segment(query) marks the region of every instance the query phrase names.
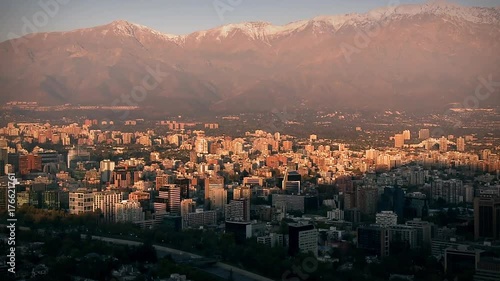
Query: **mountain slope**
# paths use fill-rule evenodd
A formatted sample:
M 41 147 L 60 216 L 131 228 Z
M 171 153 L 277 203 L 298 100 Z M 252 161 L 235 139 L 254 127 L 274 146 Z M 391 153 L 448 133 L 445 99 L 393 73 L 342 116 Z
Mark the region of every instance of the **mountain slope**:
M 43 104 L 103 104 L 126 105 L 121 97 L 131 94 L 134 87 L 141 85 L 152 69 L 165 73 L 157 86 L 147 90 L 144 100 L 131 100 L 133 104 L 169 112 L 208 111 L 222 111 L 226 112 L 268 110 L 288 106 L 337 108 L 342 107 L 416 110 L 445 107 L 454 102 L 462 103 L 466 97 L 472 95 L 479 84 L 478 77 L 500 76 L 500 8 L 470 8 L 444 3 L 422 5 L 408 5 L 374 10 L 368 13 L 318 17 L 281 26 L 258 22 L 227 25 L 182 36 L 163 34 L 143 26 L 123 21 L 116 21 L 107 25 L 67 32 L 42 33 L 0 43 L 0 82 L 1 90 L 0 101 L 21 100 L 37 101 Z M 491 95 L 481 106 L 500 104 L 498 95 Z

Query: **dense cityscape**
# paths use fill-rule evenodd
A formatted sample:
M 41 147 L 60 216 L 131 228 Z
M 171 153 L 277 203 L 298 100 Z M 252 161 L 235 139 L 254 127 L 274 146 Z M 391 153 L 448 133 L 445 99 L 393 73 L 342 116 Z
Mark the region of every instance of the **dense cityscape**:
M 9 123 L 0 129 L 1 162 L 3 169 L 1 210 L 5 214 L 15 208 L 21 229 L 17 243 L 22 239 L 23 248 L 16 253 L 16 275 L 35 280 L 66 280 L 69 276 L 78 280 L 103 280 L 114 277 L 126 280 L 146 280 L 179 274 L 192 278 L 200 274 L 218 280 L 268 280 L 263 278 L 291 280 L 437 280 L 456 277 L 460 280 L 495 280 L 500 274 L 498 270 L 500 197 L 498 139 L 478 138 L 477 134 L 436 136 L 436 128 L 407 129 L 395 132 L 377 146 L 351 148 L 351 144 L 324 138 L 316 134 L 298 137 L 275 131 L 256 130 L 237 135 L 219 135 L 222 129 L 220 123 L 186 122 L 179 116 L 175 120 L 153 121 L 151 127 L 141 130 L 146 122 L 142 119 L 116 120 L 86 119 L 68 124 L 52 125 L 48 122 Z M 157 263 L 170 263 L 178 272 L 148 267 L 139 269 L 133 260 L 116 262 L 106 260 L 106 253 L 96 249 L 98 240 L 103 238 L 148 242 L 135 251 L 149 251 L 148 256 L 136 256 Z M 63 276 L 56 268 L 70 261 L 85 268 L 91 262 L 80 258 L 86 252 L 85 258 L 107 261 L 100 271 L 69 270 Z M 55 243 L 53 234 L 69 243 L 88 243 L 88 250 L 58 252 L 46 245 Z M 185 256 L 169 253 L 170 261 L 163 260 L 154 252 L 153 244 L 187 252 Z M 8 200 L 9 178 L 17 178 L 15 206 Z M 281 128 L 285 130 L 295 122 L 288 120 Z M 64 256 L 65 260 L 50 258 L 51 254 Z M 357 126 L 350 129 L 359 132 L 364 128 Z M 298 265 L 303 271 L 291 270 Z M 6 257 L 4 270 L 9 270 Z M 250 273 L 261 275 L 254 279 Z M 222 268 L 221 264 L 236 268 Z

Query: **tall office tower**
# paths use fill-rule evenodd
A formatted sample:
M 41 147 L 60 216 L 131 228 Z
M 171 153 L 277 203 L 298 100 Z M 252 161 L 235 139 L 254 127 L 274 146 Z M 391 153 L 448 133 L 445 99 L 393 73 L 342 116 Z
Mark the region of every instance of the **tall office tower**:
M 289 255 L 295 255 L 300 252 L 306 253 L 311 252 L 317 257 L 318 255 L 318 232 L 312 224 L 307 225 L 297 224 L 288 224 L 289 236 Z
M 173 183 L 180 188 L 181 192 L 181 200 L 183 199 L 187 199 L 191 197 L 192 197 L 190 193 L 190 179 L 186 178 L 177 178 L 175 179 L 174 179 Z
M 210 190 L 216 188 L 224 188 L 224 179 L 223 177 L 215 176 L 216 177 L 205 178 L 205 185 L 204 189 L 205 193 L 205 199 L 206 201 L 210 199 Z
M 463 152 L 464 150 L 465 152 L 465 139 L 463 137 L 459 137 L 459 139 L 458 137 L 456 143 L 457 151 Z
M 389 232 L 387 228 L 379 227 L 381 226 L 372 225 L 370 226 L 361 226 L 357 228 L 357 245 L 358 249 L 362 249 L 369 254 L 374 255 L 381 257 L 388 256 L 390 248 L 389 241 Z
M 159 188 L 158 194 L 154 199 L 153 205 L 154 209 L 155 212 L 158 213 L 163 214 L 167 212 L 168 198 L 168 189 L 164 187 L 163 186 L 160 190 Z
M 376 224 L 381 226 L 383 227 L 387 227 L 392 225 L 396 225 L 398 220 L 398 215 L 395 213 L 391 211 L 383 211 L 381 212 L 376 214 Z
M 225 210 L 227 203 L 227 190 L 219 187 L 220 188 L 212 188 L 211 187 L 209 196 L 210 204 L 210 210 L 216 210 L 219 215 L 222 216 L 225 214 Z
M 231 201 L 226 207 L 225 213 L 225 217 L 226 221 L 250 221 L 250 200 L 245 198 L 240 199 L 232 200 Z
M 357 194 L 357 200 L 356 200 L 358 207 L 363 214 L 371 215 L 375 214 L 377 209 L 378 193 L 378 189 L 376 188 L 359 188 Z
M 85 190 L 80 190 L 78 191 L 69 193 L 69 210 L 70 214 L 80 214 L 86 212 L 93 212 L 94 195 L 92 192 Z
M 118 192 L 95 192 L 94 194 L 93 207 L 93 211 L 100 210 L 105 220 L 105 221 L 112 222 L 114 221 L 114 205 L 122 201 L 122 194 Z
M 404 140 L 410 140 L 411 138 L 411 134 L 410 130 L 404 130 L 403 132 L 403 136 Z
M 429 138 L 430 138 L 430 130 L 428 129 L 420 129 L 419 132 L 419 139 L 421 140 L 425 140 Z
M 142 221 L 146 218 L 142 208 L 140 203 L 135 201 L 129 201 L 125 200 L 114 204 L 114 222 L 133 222 Z
M 442 136 L 439 140 L 439 151 L 442 152 L 447 152 L 448 148 L 448 139 L 446 137 Z
M 475 239 L 483 238 L 496 240 L 500 239 L 500 197 L 497 195 L 483 195 L 474 199 L 474 231 Z
M 402 148 L 404 145 L 404 135 L 402 134 L 395 134 L 394 139 L 394 147 L 397 148 Z
M 180 215 L 181 213 L 181 188 L 178 186 L 173 185 L 168 187 L 168 209 L 171 214 Z
M 385 187 L 383 192 L 380 197 L 379 204 L 379 211 L 394 211 L 399 218 L 402 219 L 404 215 L 405 198 L 405 194 L 404 190 L 400 187 Z
M 104 182 L 110 182 L 112 178 L 112 173 L 115 168 L 115 162 L 108 159 L 107 159 L 100 161 L 100 165 L 101 181 Z

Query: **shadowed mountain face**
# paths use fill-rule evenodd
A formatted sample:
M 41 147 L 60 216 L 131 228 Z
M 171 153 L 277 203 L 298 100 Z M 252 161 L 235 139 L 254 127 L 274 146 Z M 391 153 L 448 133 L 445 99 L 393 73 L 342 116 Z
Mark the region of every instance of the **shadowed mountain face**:
M 200 111 L 209 112 L 268 111 L 285 107 L 423 110 L 447 108 L 452 103 L 463 103 L 481 84 L 478 78 L 500 80 L 500 8 L 469 8 L 447 4 L 429 4 L 420 6 L 410 5 L 381 9 L 362 15 L 325 16 L 280 26 L 259 22 L 234 24 L 181 36 L 163 34 L 146 27 L 122 21 L 116 21 L 107 25 L 67 32 L 41 33 L 0 43 L 0 101 L 37 101 L 42 104 L 135 105 L 173 113 Z M 480 100 L 480 107 L 500 105 L 497 88 L 487 99 Z

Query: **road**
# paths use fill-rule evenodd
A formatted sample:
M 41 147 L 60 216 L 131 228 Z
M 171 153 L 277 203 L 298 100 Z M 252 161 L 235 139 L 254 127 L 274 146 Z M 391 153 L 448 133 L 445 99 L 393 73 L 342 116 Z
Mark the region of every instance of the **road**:
M 218 262 L 214 265 L 210 267 L 204 268 L 199 269 L 210 273 L 227 280 L 232 268 L 233 274 L 233 279 L 239 281 L 273 281 L 273 280 L 239 268 L 226 264 Z M 171 255 L 174 260 L 179 261 L 189 259 L 193 259 L 202 258 L 204 257 L 195 254 L 179 250 L 157 245 L 153 245 L 157 252 L 160 257 L 167 255 Z M 133 246 L 137 246 L 142 244 L 141 242 L 98 236 L 92 236 L 92 239 L 100 240 L 112 243 L 129 245 Z M 83 233 L 81 237 L 86 237 Z

